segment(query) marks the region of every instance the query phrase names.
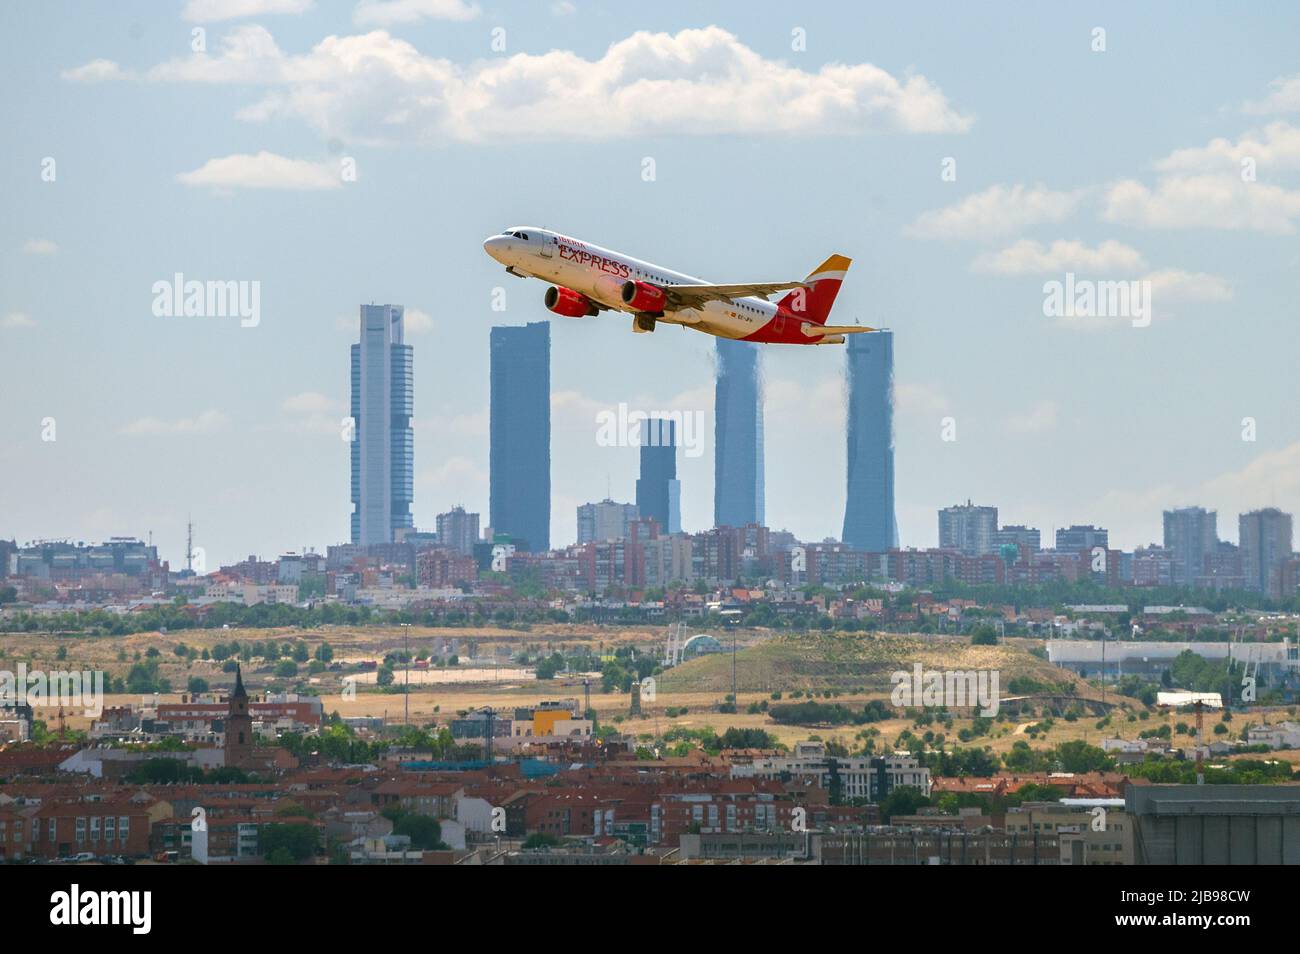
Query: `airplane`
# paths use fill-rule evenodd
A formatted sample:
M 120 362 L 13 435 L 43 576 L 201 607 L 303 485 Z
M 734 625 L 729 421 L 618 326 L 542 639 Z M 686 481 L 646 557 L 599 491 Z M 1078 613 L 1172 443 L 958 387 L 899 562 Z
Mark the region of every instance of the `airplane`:
M 514 276 L 555 282 L 545 293 L 544 304 L 553 313 L 572 318 L 592 317 L 606 310 L 631 313 L 634 333 L 653 332 L 661 321 L 723 338 L 774 344 L 844 344 L 846 335 L 880 330 L 856 325 L 829 325 L 825 324 L 851 259 L 833 254 L 801 281 L 767 282 L 717 285 L 539 227 L 517 226 L 484 240 L 484 250 Z M 767 298 L 781 290 L 789 292 L 774 303 Z

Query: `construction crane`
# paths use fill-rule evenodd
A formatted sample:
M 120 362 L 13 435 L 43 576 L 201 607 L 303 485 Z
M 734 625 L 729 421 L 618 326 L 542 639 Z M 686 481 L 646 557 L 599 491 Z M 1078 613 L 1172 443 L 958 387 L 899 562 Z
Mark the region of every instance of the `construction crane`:
M 1157 707 L 1175 709 L 1190 706 L 1194 709 L 1196 721 L 1196 784 L 1204 785 L 1203 758 L 1203 713 L 1206 708 L 1222 709 L 1223 705 L 1220 693 L 1212 693 L 1181 691 L 1157 693 Z

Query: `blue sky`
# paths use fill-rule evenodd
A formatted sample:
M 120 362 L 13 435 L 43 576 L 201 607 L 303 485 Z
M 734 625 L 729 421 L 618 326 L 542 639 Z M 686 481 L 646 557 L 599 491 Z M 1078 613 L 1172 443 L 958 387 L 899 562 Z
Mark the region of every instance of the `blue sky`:
M 0 152 L 0 535 L 23 539 L 153 533 L 166 558 L 181 563 L 188 512 L 211 563 L 343 541 L 349 523 L 347 446 L 338 437 L 359 302 L 404 303 L 416 360 L 416 525 L 457 503 L 487 513 L 488 328 L 545 318 L 542 283 L 510 278 L 481 251 L 482 238 L 511 224 L 543 225 L 719 282 L 798 278 L 834 251 L 855 259 L 834 315 L 895 330 L 898 515 L 904 545 L 934 545 L 936 508 L 969 498 L 1000 507 L 1003 523 L 1106 525 L 1125 548 L 1159 539 L 1162 507 L 1192 503 L 1220 509 L 1220 536 L 1235 540 L 1238 511 L 1268 505 L 1300 510 L 1296 308 L 1300 282 L 1300 9 L 1286 5 L 1098 4 L 1077 11 L 1017 3 L 995 8 L 828 5 L 519 3 L 196 0 L 187 3 L 7 4 L 0 11 L 0 117 L 8 147 Z M 617 406 L 705 413 L 704 455 L 681 460 L 684 525 L 700 529 L 712 522 L 712 338 L 676 328 L 634 337 L 623 317 L 553 319 L 553 541 L 573 540 L 577 503 L 634 496 L 636 449 L 598 446 L 596 414 Z M 812 540 L 840 532 L 844 498 L 843 349 L 767 349 L 767 522 Z M 1150 280 L 1154 317 L 1148 328 L 1120 319 L 1047 319 L 1042 285 L 1069 272 L 1090 280 Z M 197 280 L 260 282 L 261 321 L 153 315 L 153 284 L 178 272 Z M 506 289 L 506 311 L 491 310 L 495 288 Z M 943 418 L 955 420 L 956 441 L 942 440 Z

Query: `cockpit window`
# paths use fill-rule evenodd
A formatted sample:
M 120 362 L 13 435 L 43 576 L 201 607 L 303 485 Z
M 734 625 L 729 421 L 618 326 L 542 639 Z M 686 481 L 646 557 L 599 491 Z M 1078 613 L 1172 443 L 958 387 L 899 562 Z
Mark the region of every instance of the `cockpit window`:
M 519 233 L 519 238 L 520 236 L 523 240 L 527 241 L 529 237 L 528 237 L 527 233 Z

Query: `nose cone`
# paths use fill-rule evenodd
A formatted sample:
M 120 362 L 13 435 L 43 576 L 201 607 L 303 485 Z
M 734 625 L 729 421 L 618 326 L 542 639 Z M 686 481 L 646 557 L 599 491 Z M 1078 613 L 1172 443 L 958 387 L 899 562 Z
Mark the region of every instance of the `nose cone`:
M 500 235 L 494 235 L 485 240 L 483 244 L 485 252 L 499 262 L 504 262 L 504 254 L 508 247 L 508 238 Z

